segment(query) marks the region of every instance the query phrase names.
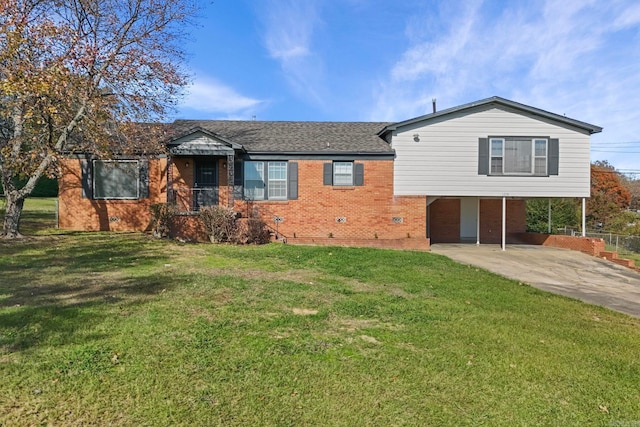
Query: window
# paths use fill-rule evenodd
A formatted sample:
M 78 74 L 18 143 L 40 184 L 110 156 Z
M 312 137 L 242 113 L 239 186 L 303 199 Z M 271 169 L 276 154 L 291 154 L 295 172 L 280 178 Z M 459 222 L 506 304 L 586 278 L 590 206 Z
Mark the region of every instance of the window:
M 334 186 L 364 186 L 364 164 L 362 163 L 350 161 L 333 161 L 333 162 L 323 164 L 323 185 Z
M 140 178 L 138 161 L 134 160 L 121 160 L 107 161 L 93 160 L 93 199 L 135 199 L 139 198 Z
M 244 174 L 245 178 L 244 185 L 244 193 L 246 199 L 253 200 L 260 200 L 264 199 L 264 190 L 265 186 L 264 177 L 264 162 L 245 162 Z
M 547 175 L 547 150 L 547 139 L 537 138 L 508 137 L 504 138 L 490 138 L 490 175 Z
M 268 162 L 268 199 L 283 200 L 287 200 L 287 162 Z
M 353 186 L 353 162 L 333 162 L 333 185 L 338 186 Z
M 547 139 L 534 139 L 534 174 L 539 175 L 547 175 Z
M 244 198 L 250 200 L 284 200 L 297 198 L 297 163 L 284 161 L 265 162 L 261 161 L 244 161 Z

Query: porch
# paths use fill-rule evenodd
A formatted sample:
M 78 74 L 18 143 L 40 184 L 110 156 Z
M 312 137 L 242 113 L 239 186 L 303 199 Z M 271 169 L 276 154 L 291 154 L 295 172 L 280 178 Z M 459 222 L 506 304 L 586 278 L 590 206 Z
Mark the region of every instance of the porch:
M 174 205 L 178 213 L 194 213 L 199 211 L 202 207 L 218 205 L 234 207 L 236 199 L 241 199 L 241 195 L 236 194 L 234 182 L 236 178 L 235 173 L 235 158 L 234 154 L 214 156 L 210 155 L 194 156 L 176 156 L 169 159 L 167 167 L 167 202 Z

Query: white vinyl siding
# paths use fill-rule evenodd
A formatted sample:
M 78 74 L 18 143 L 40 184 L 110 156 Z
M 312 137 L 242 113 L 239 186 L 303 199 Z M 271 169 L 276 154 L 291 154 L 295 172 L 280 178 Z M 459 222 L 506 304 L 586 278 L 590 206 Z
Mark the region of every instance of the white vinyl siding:
M 590 197 L 590 136 L 586 133 L 521 114 L 499 108 L 489 108 L 474 112 L 458 112 L 426 124 L 414 124 L 395 131 L 392 137 L 392 146 L 397 154 L 394 164 L 394 194 L 401 195 L 508 197 Z M 559 139 L 559 154 L 558 175 L 546 176 L 548 172 L 540 173 L 548 165 L 543 165 L 541 148 L 534 145 L 535 155 L 534 164 L 535 172 L 545 176 L 491 176 L 491 168 L 499 167 L 499 155 L 493 160 L 491 143 L 488 154 L 492 163 L 489 168 L 489 175 L 478 175 L 479 139 L 502 135 L 542 136 Z M 414 134 L 420 134 L 419 142 L 414 141 Z M 548 144 L 544 158 L 550 156 Z

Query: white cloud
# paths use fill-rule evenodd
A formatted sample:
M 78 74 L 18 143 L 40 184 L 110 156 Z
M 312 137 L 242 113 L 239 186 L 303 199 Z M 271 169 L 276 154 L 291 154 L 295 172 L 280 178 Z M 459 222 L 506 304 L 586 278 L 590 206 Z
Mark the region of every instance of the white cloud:
M 263 22 L 264 28 L 263 40 L 269 55 L 280 62 L 281 67 L 288 82 L 298 95 L 317 104 L 322 104 L 322 89 L 324 78 L 324 65 L 320 56 L 313 52 L 312 46 L 314 34 L 317 28 L 321 23 L 319 9 L 314 1 L 282 0 L 273 0 L 262 3 L 257 12 Z
M 191 109 L 203 113 L 223 114 L 230 115 L 251 109 L 256 107 L 264 101 L 248 97 L 237 93 L 234 89 L 223 84 L 211 78 L 204 77 L 197 79 L 188 89 L 188 93 L 183 104 L 183 108 Z
M 401 120 L 431 112 L 431 98 L 437 97 L 440 109 L 496 95 L 603 126 L 605 132 L 594 136 L 594 141 L 640 141 L 640 109 L 637 104 L 640 94 L 640 6 L 633 0 L 606 2 L 575 0 L 548 0 L 544 2 L 445 2 L 437 8 L 431 8 L 422 16 L 409 18 L 406 34 L 410 44 L 399 56 L 384 78 L 373 88 L 377 101 L 366 118 L 373 120 Z M 613 152 L 594 152 L 594 158 L 607 158 L 617 167 L 640 169 L 639 155 L 626 156 Z M 422 21 L 426 30 L 418 32 L 413 26 Z
M 640 22 L 640 3 L 636 3 L 630 5 L 623 10 L 619 15 L 614 22 L 614 27 L 619 29 L 637 26 Z

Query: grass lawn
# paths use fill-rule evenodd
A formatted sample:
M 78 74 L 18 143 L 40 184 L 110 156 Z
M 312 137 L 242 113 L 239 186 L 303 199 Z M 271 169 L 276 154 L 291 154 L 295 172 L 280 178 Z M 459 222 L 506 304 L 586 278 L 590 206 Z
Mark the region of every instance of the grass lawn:
M 60 232 L 51 229 L 54 217 L 41 201 L 28 200 L 27 209 L 34 219 L 30 229 L 35 236 L 20 242 L 0 242 L 0 425 L 261 426 L 329 425 L 334 426 L 532 426 L 637 425 L 640 421 L 640 319 L 558 296 L 428 253 L 328 247 L 303 247 L 277 244 L 241 247 L 156 240 L 141 234 Z

